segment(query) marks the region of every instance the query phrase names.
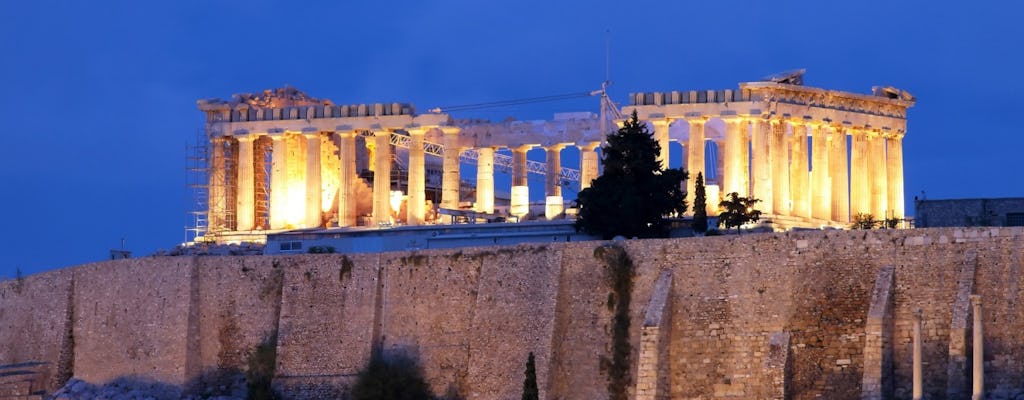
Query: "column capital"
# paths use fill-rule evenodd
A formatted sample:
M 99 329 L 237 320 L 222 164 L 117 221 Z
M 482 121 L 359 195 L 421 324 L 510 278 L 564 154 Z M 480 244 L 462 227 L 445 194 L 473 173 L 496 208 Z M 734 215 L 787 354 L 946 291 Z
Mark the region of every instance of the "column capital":
M 663 118 L 653 119 L 649 119 L 648 122 L 657 127 L 658 126 L 669 126 L 673 121 L 674 123 L 674 119 L 669 117 L 665 117 Z
M 557 143 L 555 144 L 549 145 L 544 147 L 546 151 L 560 151 L 566 147 L 568 143 Z
M 234 136 L 234 138 L 240 142 L 251 142 L 255 141 L 258 137 L 260 135 L 254 134 L 244 134 L 246 135 L 242 135 Z
M 318 138 L 321 136 L 321 132 L 317 131 L 319 132 L 303 132 L 302 134 L 305 138 L 309 139 Z
M 688 123 L 692 125 L 698 124 L 702 125 L 706 123 L 710 117 L 702 115 L 699 115 L 695 116 L 686 116 L 685 118 Z
M 919 307 L 919 308 L 914 309 L 912 314 L 916 321 L 920 322 L 922 318 L 923 314 L 923 310 Z
M 335 131 L 333 132 L 341 138 L 353 138 L 358 135 L 357 131 L 353 130 L 345 130 L 341 131 Z
M 577 147 L 582 151 L 590 151 L 590 152 L 594 151 L 600 146 L 601 142 L 597 141 L 593 141 L 595 142 L 585 142 L 582 144 L 576 144 Z
M 460 133 L 461 132 L 461 128 L 453 126 L 441 126 L 436 128 L 442 130 L 443 134 L 446 135 L 455 135 Z
M 375 137 L 388 136 L 392 133 L 390 130 L 378 130 L 376 129 L 372 131 L 372 132 Z
M 533 148 L 534 147 L 536 147 L 536 145 L 530 144 L 525 144 L 518 146 L 514 147 L 510 147 L 510 149 L 514 152 L 527 152 Z
M 424 127 L 420 126 L 422 127 L 410 127 L 405 129 L 410 135 L 411 136 L 421 136 L 425 135 L 426 131 L 432 128 L 430 127 Z
M 981 307 L 982 303 L 982 298 L 980 295 L 974 294 L 969 296 L 971 304 L 976 310 Z

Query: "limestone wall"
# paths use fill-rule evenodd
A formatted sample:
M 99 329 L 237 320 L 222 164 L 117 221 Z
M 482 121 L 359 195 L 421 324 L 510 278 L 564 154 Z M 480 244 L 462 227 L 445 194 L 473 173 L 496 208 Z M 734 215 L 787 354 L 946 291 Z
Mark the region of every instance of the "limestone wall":
M 600 241 L 512 247 L 473 248 L 402 253 L 242 257 L 148 258 L 99 263 L 27 277 L 18 293 L 9 281 L 0 286 L 0 365 L 36 359 L 71 367 L 60 355 L 74 352 L 73 369 L 77 377 L 97 383 L 132 374 L 181 386 L 216 368 L 244 370 L 254 347 L 276 340 L 276 388 L 290 398 L 314 398 L 345 391 L 376 345 L 386 351 L 403 351 L 419 360 L 435 394 L 457 394 L 469 399 L 518 398 L 528 352 L 535 352 L 542 399 L 605 399 L 612 338 L 611 286 L 602 261 L 593 255 Z M 645 351 L 646 365 L 656 365 L 670 398 L 858 398 L 882 389 L 898 398 L 910 398 L 912 311 L 922 308 L 926 394 L 936 399 L 970 389 L 970 309 L 963 306 L 967 294 L 981 294 L 984 307 L 987 391 L 1017 391 L 1024 374 L 1018 354 L 1024 354 L 1024 317 L 1019 308 L 1024 231 L 1018 228 L 942 229 L 901 231 L 835 231 L 638 241 L 624 243 L 636 267 L 630 312 L 631 374 L 635 383 L 645 312 L 659 274 L 671 270 L 671 284 L 658 333 L 658 351 Z M 876 306 L 871 341 L 866 338 L 875 281 L 883 267 L 892 265 L 892 285 L 883 285 L 892 307 Z M 881 348 L 891 348 L 891 354 L 879 368 Z M 865 350 L 870 353 L 871 368 L 865 368 Z

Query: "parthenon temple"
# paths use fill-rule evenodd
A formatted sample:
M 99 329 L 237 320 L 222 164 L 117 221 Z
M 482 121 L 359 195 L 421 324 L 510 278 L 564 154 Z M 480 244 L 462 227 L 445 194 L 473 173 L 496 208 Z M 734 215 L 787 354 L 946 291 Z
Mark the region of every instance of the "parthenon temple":
M 471 218 L 507 217 L 511 220 L 564 218 L 568 202 L 562 197 L 562 185 L 576 180 L 583 189 L 599 174 L 599 149 L 615 125 L 602 131 L 602 118 L 590 112 L 563 113 L 548 121 L 509 121 L 461 120 L 441 112 L 418 113 L 410 103 L 339 105 L 288 87 L 254 94 L 235 95 L 231 100 L 210 99 L 197 101 L 205 115 L 209 150 L 208 238 L 226 238 L 292 229 L 433 224 L 444 222 L 444 211 L 469 211 Z M 878 218 L 904 217 L 902 140 L 906 131 L 906 111 L 915 101 L 908 93 L 889 87 L 875 87 L 870 94 L 858 94 L 803 86 L 800 73 L 777 79 L 740 83 L 738 89 L 633 93 L 620 112 L 626 116 L 634 111 L 648 124 L 661 148 L 662 165 L 674 168 L 669 149 L 681 146 L 682 167 L 691 173 L 686 186 L 690 205 L 697 171 L 707 176 L 709 215 L 716 215 L 719 192 L 760 198 L 759 208 L 780 227 L 848 226 L 851 217 L 864 212 Z M 528 174 L 543 174 L 543 213 L 531 212 Z M 563 166 L 562 150 L 578 147 L 578 165 Z M 495 172 L 511 173 L 510 186 L 496 188 Z M 460 165 L 475 166 L 475 180 L 460 176 Z M 544 162 L 527 159 L 530 149 L 543 149 Z

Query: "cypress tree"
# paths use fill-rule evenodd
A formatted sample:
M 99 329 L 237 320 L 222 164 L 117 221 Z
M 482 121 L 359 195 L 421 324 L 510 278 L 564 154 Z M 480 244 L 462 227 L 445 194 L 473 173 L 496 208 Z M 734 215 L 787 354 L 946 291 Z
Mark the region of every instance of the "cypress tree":
M 522 400 L 539 400 L 539 392 L 537 384 L 536 375 L 534 354 L 530 352 L 527 360 L 525 372 L 525 377 L 523 385 Z
M 704 179 L 701 172 L 698 172 L 695 182 L 694 208 L 693 215 L 693 230 L 698 233 L 705 233 L 708 229 L 708 222 L 706 208 L 706 193 L 704 183 Z

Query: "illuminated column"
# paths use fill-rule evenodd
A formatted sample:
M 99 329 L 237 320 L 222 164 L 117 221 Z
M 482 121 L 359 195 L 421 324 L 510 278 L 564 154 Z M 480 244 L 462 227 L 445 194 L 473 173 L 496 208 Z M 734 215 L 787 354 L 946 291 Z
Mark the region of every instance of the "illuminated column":
M 898 218 L 905 218 L 904 201 L 903 166 L 902 153 L 902 133 L 897 133 L 890 136 L 886 142 L 887 156 L 887 160 L 888 188 L 887 193 L 889 197 L 888 201 L 888 205 L 893 217 Z
M 661 164 L 661 169 L 666 169 L 670 168 L 669 161 L 669 127 L 672 121 L 670 118 L 650 120 L 650 122 L 654 127 L 654 138 L 660 147 L 660 152 L 657 159 Z
M 339 158 L 340 162 L 339 177 L 338 210 L 338 225 L 341 227 L 352 227 L 357 225 L 356 199 L 353 189 L 356 177 L 356 147 L 355 138 L 356 132 L 352 131 L 346 132 L 338 132 L 339 140 Z
M 868 170 L 868 144 L 865 131 L 853 128 L 850 132 L 852 138 L 850 180 L 850 211 L 853 216 L 862 213 L 871 214 L 871 201 Z M 876 219 L 881 216 L 875 216 Z
M 237 223 L 236 230 L 241 231 L 248 231 L 254 229 L 255 219 L 255 190 L 253 145 L 256 135 L 244 135 L 238 137 L 239 147 L 239 159 L 237 183 L 236 210 L 236 219 Z
M 510 213 L 515 216 L 521 218 L 529 213 L 529 192 L 527 172 L 527 153 L 532 146 L 530 145 L 525 145 L 512 149 L 512 183 L 511 192 Z
M 972 400 L 984 400 L 984 350 L 981 299 L 981 295 L 970 295 L 973 313 L 973 345 L 972 349 L 973 353 L 972 366 L 973 373 L 972 386 Z
M 408 225 L 423 225 L 425 218 L 425 162 L 424 139 L 425 129 L 419 128 L 413 128 L 408 130 L 411 138 L 408 155 L 409 159 L 408 164 L 408 188 L 407 221 Z
M 725 139 L 723 149 L 719 153 L 719 159 L 724 161 L 724 168 L 721 187 L 722 197 L 726 194 L 733 192 L 737 193 L 741 196 L 745 196 L 747 191 L 744 185 L 746 172 L 743 169 L 743 159 L 747 157 L 747 151 L 741 130 L 743 120 L 735 117 L 723 117 L 725 124 Z
M 725 147 L 725 140 L 715 141 L 716 156 L 715 165 L 715 178 L 714 182 L 717 186 L 720 191 L 721 188 L 725 173 L 724 174 L 725 166 L 725 159 L 723 154 Z M 717 203 L 714 208 L 717 209 Z
M 739 159 L 740 170 L 739 175 L 740 181 L 739 186 L 740 190 L 738 193 L 742 196 L 747 197 L 752 191 L 752 176 L 750 172 L 751 161 L 750 158 L 751 155 L 750 142 L 752 134 L 752 125 L 749 119 L 744 118 L 740 120 L 739 131 Z
M 692 207 L 694 203 L 695 183 L 698 172 L 705 172 L 705 147 L 704 126 L 707 120 L 702 117 L 696 117 L 694 118 L 688 118 L 689 128 L 688 152 L 687 169 L 689 173 L 689 178 L 686 183 L 687 192 L 686 195 L 686 202 L 689 206 L 690 212 L 692 215 Z
M 592 181 L 598 177 L 598 156 L 595 149 L 600 146 L 600 142 L 589 142 L 578 146 L 580 150 L 581 158 L 580 172 L 581 176 L 581 190 L 590 187 Z
M 372 213 L 374 222 L 378 224 L 387 224 L 392 222 L 391 215 L 390 197 L 391 185 L 391 164 L 390 131 L 374 131 L 375 152 L 375 156 L 373 161 L 375 165 L 374 171 L 373 192 L 373 208 Z
M 210 139 L 210 165 L 209 212 L 208 220 L 209 226 L 208 231 L 213 232 L 223 230 L 225 221 L 224 214 L 227 208 L 224 203 L 227 197 L 224 187 L 227 181 L 227 166 L 225 165 L 224 146 L 224 142 L 226 139 L 222 136 L 217 136 Z
M 460 198 L 460 173 L 459 158 L 461 150 L 458 142 L 459 136 L 459 132 L 458 128 L 444 127 L 443 130 L 443 143 L 444 147 L 443 164 L 441 208 L 458 209 Z
M 564 146 L 563 144 L 556 144 L 546 148 L 546 154 L 545 205 L 546 203 L 545 214 L 546 218 L 551 219 L 563 212 L 563 201 L 561 187 L 561 172 L 560 153 Z
M 921 400 L 923 397 L 923 379 L 922 356 L 921 330 L 922 326 L 922 317 L 921 310 L 919 307 L 914 313 L 914 318 L 912 336 L 912 400 Z
M 271 181 L 270 206 L 269 216 L 270 222 L 270 229 L 284 229 L 287 223 L 287 219 L 285 214 L 287 209 L 287 140 L 283 134 L 270 135 L 272 142 Z
M 491 147 L 477 148 L 477 156 L 476 203 L 476 211 L 486 213 L 494 213 L 494 160 L 495 148 Z
M 786 139 L 786 125 L 777 119 L 771 119 L 771 126 L 770 158 L 772 166 L 772 199 L 774 212 L 779 215 L 790 215 L 791 204 L 789 188 L 789 165 L 788 142 Z
M 847 129 L 838 127 L 832 130 L 831 139 L 829 142 L 829 149 L 830 153 L 829 158 L 830 166 L 829 179 L 831 183 L 832 190 L 830 196 L 832 205 L 831 210 L 831 220 L 844 223 L 849 221 L 849 197 L 847 151 Z
M 305 135 L 306 141 L 306 167 L 305 175 L 306 179 L 305 202 L 305 227 L 310 228 L 321 227 L 322 199 L 323 191 L 321 183 L 320 147 L 321 141 L 320 132 Z
M 808 144 L 807 137 L 807 125 L 802 121 L 791 121 L 792 133 L 791 144 L 792 154 L 790 166 L 791 192 L 792 193 L 793 205 L 792 215 L 804 218 L 810 218 L 809 197 L 809 181 L 808 158 L 807 148 Z
M 888 187 L 887 180 L 887 168 L 885 140 L 882 136 L 880 131 L 872 131 L 869 137 L 870 153 L 869 165 L 871 188 L 871 213 L 879 220 L 887 218 L 888 205 L 887 204 L 888 196 L 887 191 Z
M 752 137 L 751 141 L 752 153 L 753 197 L 763 201 L 757 205 L 764 214 L 773 214 L 771 163 L 769 148 L 770 150 L 771 127 L 768 120 L 759 118 L 752 121 Z
M 816 219 L 825 220 L 831 220 L 831 186 L 829 182 L 829 157 L 828 127 L 820 123 L 816 123 L 812 125 L 812 160 L 811 169 L 812 217 Z

